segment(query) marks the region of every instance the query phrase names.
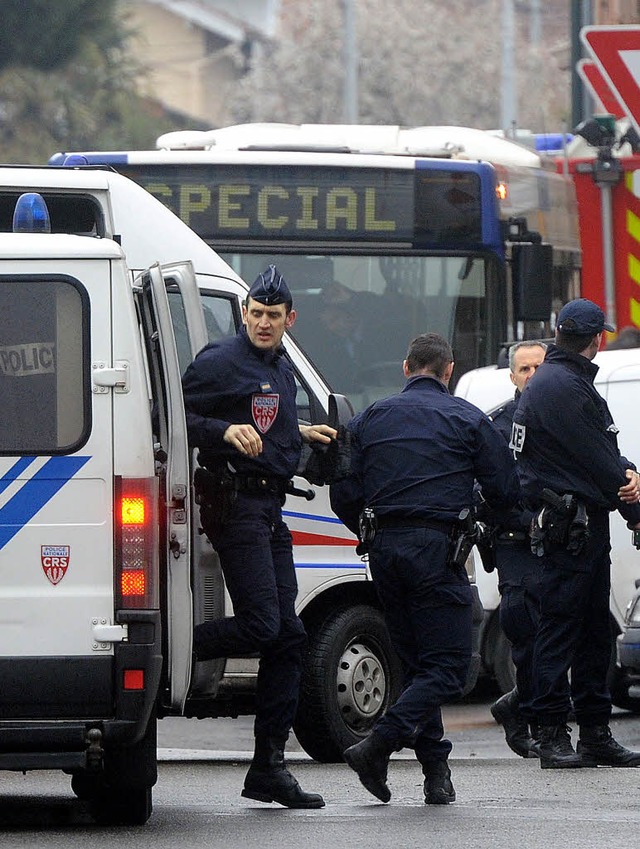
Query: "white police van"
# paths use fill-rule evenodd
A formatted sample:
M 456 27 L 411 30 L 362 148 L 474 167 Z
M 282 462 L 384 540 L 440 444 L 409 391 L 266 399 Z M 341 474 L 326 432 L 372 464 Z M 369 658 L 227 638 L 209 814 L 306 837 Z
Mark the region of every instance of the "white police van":
M 600 367 L 595 379 L 595 387 L 606 400 L 619 432 L 618 441 L 621 453 L 640 468 L 640 427 L 637 414 L 640 389 L 640 349 L 601 350 L 593 361 Z M 612 663 L 609 683 L 614 704 L 640 713 L 640 698 L 629 694 L 629 682 L 616 655 L 616 638 L 625 629 L 625 611 L 635 591 L 636 581 L 640 576 L 640 553 L 632 546 L 631 533 L 619 513 L 611 513 L 611 592 L 610 605 L 612 632 Z M 515 684 L 515 673 L 511 659 L 510 645 L 499 625 L 499 596 L 496 572 L 486 573 L 478 561 L 476 573 L 477 584 L 485 614 L 481 645 L 481 657 L 484 670 L 494 676 L 501 690 L 507 693 Z M 513 397 L 514 388 L 509 378 L 509 368 L 490 366 L 465 373 L 457 384 L 456 393 L 489 413 Z
M 59 769 L 71 775 L 72 790 L 105 822 L 142 823 L 150 817 L 156 773 L 156 719 L 169 715 L 208 717 L 252 714 L 257 658 L 230 658 L 192 665 L 193 625 L 232 612 L 215 552 L 198 530 L 198 517 L 191 500 L 190 473 L 180 376 L 185 365 L 208 340 L 236 332 L 247 287 L 208 246 L 159 202 L 128 179 L 103 169 L 0 168 L 0 576 L 0 770 Z M 310 501 L 288 497 L 284 515 L 293 532 L 299 585 L 298 610 L 311 636 L 296 734 L 308 752 L 321 761 L 339 760 L 344 747 L 365 734 L 401 685 L 401 676 L 366 568 L 355 552 L 354 538 L 329 510 L 327 487 L 319 487 Z M 291 338 L 286 343 L 296 372 L 300 419 L 311 421 L 343 420 L 351 413 L 346 400 L 334 397 Z M 480 665 L 478 656 L 468 682 L 472 687 Z

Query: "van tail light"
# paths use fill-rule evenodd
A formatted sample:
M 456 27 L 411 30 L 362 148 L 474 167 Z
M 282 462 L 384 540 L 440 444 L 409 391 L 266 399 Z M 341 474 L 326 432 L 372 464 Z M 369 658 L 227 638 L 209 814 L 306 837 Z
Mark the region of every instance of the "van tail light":
M 115 483 L 116 579 L 116 606 L 121 609 L 154 609 L 159 607 L 159 542 L 158 485 L 156 478 L 140 479 L 129 479 L 117 477 Z

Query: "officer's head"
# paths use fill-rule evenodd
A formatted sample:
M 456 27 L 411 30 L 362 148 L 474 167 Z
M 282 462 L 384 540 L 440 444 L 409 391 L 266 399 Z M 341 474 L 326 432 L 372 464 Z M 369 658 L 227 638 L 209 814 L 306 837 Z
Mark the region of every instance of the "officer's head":
M 270 265 L 267 270 L 257 277 L 250 289 L 243 308 L 243 320 L 251 343 L 262 350 L 274 350 L 280 345 L 284 332 L 292 326 L 297 315 L 292 305 L 292 295 L 283 276 L 279 273 L 275 265 Z
M 452 348 L 446 339 L 437 333 L 426 333 L 417 337 L 410 343 L 406 358 L 403 364 L 403 370 L 406 378 L 422 374 L 433 376 L 448 385 L 454 366 Z
M 508 354 L 511 381 L 521 393 L 527 383 L 544 359 L 547 347 L 545 343 L 537 341 L 520 341 L 510 346 Z
M 558 346 L 567 350 L 582 354 L 589 359 L 593 359 L 599 349 L 604 331 L 615 332 L 615 328 L 606 322 L 604 313 L 595 303 L 587 299 L 581 298 L 569 302 L 563 306 L 558 316 L 555 341 Z

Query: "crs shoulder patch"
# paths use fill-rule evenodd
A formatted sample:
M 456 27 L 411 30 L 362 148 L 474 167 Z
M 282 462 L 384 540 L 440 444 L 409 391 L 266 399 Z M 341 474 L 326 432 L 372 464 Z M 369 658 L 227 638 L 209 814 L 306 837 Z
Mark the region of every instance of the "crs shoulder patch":
M 524 445 L 526 434 L 526 426 L 514 422 L 512 426 L 511 439 L 510 438 L 509 448 L 513 450 L 516 454 L 521 452 Z

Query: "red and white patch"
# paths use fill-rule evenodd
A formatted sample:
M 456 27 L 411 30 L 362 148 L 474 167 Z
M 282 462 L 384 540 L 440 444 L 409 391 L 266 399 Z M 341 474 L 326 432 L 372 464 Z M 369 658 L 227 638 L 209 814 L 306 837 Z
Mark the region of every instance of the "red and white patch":
M 276 418 L 279 407 L 279 394 L 272 393 L 266 394 L 254 394 L 252 397 L 252 414 L 254 422 L 259 432 L 265 433 L 269 430 Z
M 58 584 L 64 577 L 68 568 L 70 559 L 70 546 L 52 545 L 43 545 L 41 548 L 41 561 L 43 570 L 48 580 L 54 585 Z

